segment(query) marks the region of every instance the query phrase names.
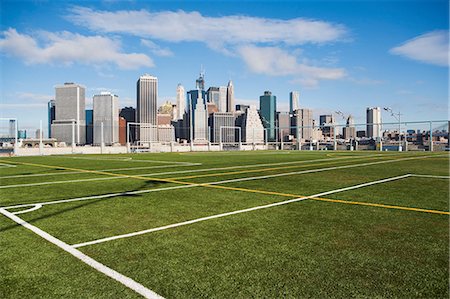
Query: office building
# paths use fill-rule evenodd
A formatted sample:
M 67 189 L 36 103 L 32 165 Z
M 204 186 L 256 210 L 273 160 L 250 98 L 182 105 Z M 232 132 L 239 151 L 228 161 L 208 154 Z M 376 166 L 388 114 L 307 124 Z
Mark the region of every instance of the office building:
M 297 91 L 293 91 L 288 95 L 290 96 L 289 99 L 290 99 L 289 101 L 290 111 L 289 111 L 291 115 L 294 115 L 294 112 L 301 107 L 299 107 L 299 101 L 300 93 Z
M 112 94 L 108 92 L 103 92 L 98 95 L 94 95 L 93 100 L 93 114 L 94 136 L 94 145 L 101 145 L 102 143 L 106 145 L 111 145 L 119 142 L 119 99 L 117 95 Z M 103 135 L 102 132 L 102 125 L 103 127 Z
M 227 105 L 227 112 L 234 112 L 235 107 L 234 100 L 234 86 L 232 81 L 231 80 L 228 82 L 226 99 Z
M 136 125 L 131 124 L 136 122 L 136 109 L 132 107 L 125 107 L 121 109 L 119 113 L 119 117 L 123 117 L 125 119 L 126 123 L 125 122 L 126 132 L 127 130 L 129 135 L 128 137 L 128 141 L 132 143 L 132 142 L 136 141 Z M 125 136 L 125 139 L 127 139 L 127 136 Z
M 260 143 L 264 142 L 264 127 L 261 120 L 260 116 L 255 105 L 250 105 L 248 109 L 247 108 L 243 117 L 241 126 L 242 128 L 242 141 L 245 143 Z
M 221 86 L 219 87 L 210 87 L 207 91 L 207 101 L 210 103 L 214 103 L 217 108 L 219 112 L 227 112 L 227 87 Z
M 157 109 L 158 87 L 158 81 L 157 77 L 146 74 L 137 79 L 137 97 L 136 122 L 139 123 L 137 130 L 137 139 L 142 142 L 146 143 L 156 141 L 157 131 L 156 132 L 157 120 Z
M 334 137 L 334 133 L 333 128 L 332 126 L 326 126 L 329 125 L 333 125 L 334 123 L 333 115 L 320 115 L 319 118 L 319 124 L 321 128 L 323 136 L 326 137 Z
M 343 129 L 343 136 L 345 140 L 355 139 L 357 135 L 356 134 L 356 129 L 354 125 L 353 117 L 351 115 L 347 118 L 346 125 Z
M 248 108 L 250 108 L 250 106 L 249 105 L 237 104 L 235 106 L 236 111 L 240 111 L 245 113 Z
M 55 89 L 55 119 L 51 125 L 52 137 L 57 139 L 60 142 L 71 144 L 73 139 L 76 144 L 84 144 L 86 140 L 85 131 L 85 87 L 74 83 L 64 83 L 64 85 L 56 86 Z
M 313 131 L 314 123 L 313 119 L 312 110 L 310 109 L 297 109 L 294 113 L 295 124 L 296 128 L 298 131 L 298 138 L 303 141 L 308 140 L 312 140 L 314 136 Z M 295 137 L 297 134 L 297 132 L 295 132 Z
M 50 100 L 48 103 L 48 137 L 50 138 L 52 137 L 51 130 L 51 126 L 56 117 L 55 112 L 55 100 Z
M 184 87 L 180 84 L 177 85 L 176 94 L 176 102 L 177 108 L 176 119 L 179 120 L 183 118 L 183 115 L 186 109 L 186 96 Z
M 377 139 L 381 138 L 381 111 L 380 107 L 368 107 L 366 111 L 366 123 L 367 123 L 366 127 L 367 135 L 366 135 L 368 138 Z
M 94 126 L 93 121 L 93 110 L 91 109 L 87 109 L 85 113 L 86 115 L 86 144 L 93 144 L 93 130 Z
M 119 128 L 119 143 L 122 145 L 126 145 L 127 140 L 126 139 L 126 129 L 127 131 L 126 125 L 126 121 L 124 117 L 119 116 L 119 122 L 118 120 Z
M 277 125 L 278 129 L 277 132 L 278 136 L 278 140 L 288 141 L 291 131 L 291 120 L 289 112 L 278 112 L 277 115 Z
M 276 115 L 276 96 L 272 95 L 271 91 L 264 91 L 264 95 L 260 96 L 260 112 L 263 125 L 267 130 L 268 141 L 275 141 L 276 135 L 275 130 L 277 113 Z
M 236 135 L 240 133 L 236 132 L 238 130 L 235 126 L 235 117 L 234 113 L 230 112 L 216 112 L 211 115 L 210 120 L 210 125 L 212 133 L 211 136 L 211 141 L 216 143 L 225 142 L 236 142 Z
M 206 108 L 206 106 L 202 101 L 200 98 L 196 100 L 196 105 L 193 112 L 191 112 L 191 116 L 193 115 L 192 120 L 191 118 L 193 133 L 193 141 L 200 141 L 200 142 L 209 140 L 208 139 L 208 116 Z

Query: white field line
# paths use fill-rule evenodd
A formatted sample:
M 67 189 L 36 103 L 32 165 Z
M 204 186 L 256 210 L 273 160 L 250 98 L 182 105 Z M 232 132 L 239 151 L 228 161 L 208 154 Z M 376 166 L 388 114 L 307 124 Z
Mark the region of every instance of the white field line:
M 42 204 L 35 204 L 37 205 L 33 205 L 35 206 L 29 209 L 19 211 L 15 212 L 12 212 L 12 214 L 17 215 L 17 214 L 21 214 L 30 212 L 40 209 L 42 206 Z
M 23 220 L 17 216 L 5 210 L 0 208 L 0 213 L 17 223 L 30 230 L 41 237 L 72 255 L 96 270 L 117 281 L 146 298 L 164 298 L 130 278 L 112 269 L 88 256 L 64 242 Z
M 201 163 L 191 163 L 193 164 L 179 165 L 169 165 L 153 166 L 137 167 L 125 168 L 103 169 L 102 170 L 88 169 L 86 170 L 100 171 L 98 172 L 115 171 L 122 171 L 137 170 L 148 169 L 167 168 L 180 167 L 195 166 L 199 166 L 203 164 Z M 82 174 L 86 172 L 76 171 L 62 171 L 60 172 L 45 173 L 31 174 L 13 175 L 9 176 L 0 176 L 0 179 L 4 179 L 28 177 L 32 177 L 49 176 L 65 174 Z
M 115 158 L 104 158 L 84 157 L 74 157 L 68 156 L 70 157 L 65 157 L 63 158 L 82 159 L 86 160 L 103 161 L 110 161 L 131 162 L 143 162 L 150 163 L 171 164 L 176 164 L 181 165 L 192 164 L 189 162 L 172 161 L 154 160 L 146 160 L 148 159 L 141 160 L 135 159 L 131 157 Z
M 15 165 L 1 163 L 0 164 L 0 168 L 13 168 L 18 166 Z
M 55 184 L 72 183 L 82 182 L 95 181 L 105 180 L 118 179 L 122 179 L 126 177 L 100 177 L 100 178 L 80 179 L 73 180 L 53 181 L 42 182 L 21 184 L 9 185 L 0 186 L 0 189 L 14 188 L 19 187 L 28 187 L 32 186 L 51 185 Z
M 368 157 L 372 156 L 358 156 L 353 158 L 333 158 L 321 159 L 298 161 L 285 162 L 273 163 L 261 164 L 245 165 L 241 165 L 226 167 L 217 168 L 201 169 L 189 170 L 181 171 L 167 172 L 147 174 L 138 175 L 144 177 L 151 176 L 155 176 L 175 174 L 189 173 L 198 172 L 207 172 L 211 171 L 233 169 L 258 167 L 279 165 L 292 164 L 301 164 L 309 162 L 317 162 L 339 160 L 353 160 L 359 158 Z M 122 177 L 93 178 L 89 179 L 66 180 L 58 181 L 52 181 L 32 183 L 19 184 L 9 185 L 0 186 L 0 189 L 7 188 L 23 187 L 45 185 L 57 184 L 66 183 L 72 183 L 88 181 L 105 180 L 122 179 L 129 178 L 124 176 Z M 73 173 L 83 173 L 81 172 L 70 172 Z M 6 177 L 0 177 L 1 179 Z M 103 170 L 99 170 L 100 172 Z
M 411 175 L 408 174 L 384 179 L 365 183 L 343 188 L 320 193 L 308 196 L 301 197 L 274 203 L 228 212 L 195 219 L 177 223 L 145 230 L 104 238 L 81 243 L 76 244 L 72 245 L 73 248 L 77 248 L 101 243 L 114 240 L 131 237 L 135 236 L 154 232 L 168 229 L 187 225 L 208 220 L 215 219 L 238 214 L 245 213 L 258 210 L 270 208 L 278 206 L 292 203 L 336 193 L 360 188 L 368 186 L 387 182 L 401 179 L 409 177 Z
M 450 179 L 450 176 L 431 175 L 423 174 L 411 174 L 412 177 L 416 177 L 429 178 L 446 179 Z
M 372 162 L 363 163 L 339 166 L 316 169 L 307 170 L 285 173 L 241 178 L 236 179 L 194 184 L 163 188 L 134 191 L 118 193 L 107 194 L 94 196 L 75 198 L 63 200 L 52 201 L 40 203 L 41 205 L 58 204 L 68 202 L 87 200 L 94 199 L 115 197 L 118 196 L 138 194 L 151 192 L 168 190 L 182 188 L 195 187 L 205 185 L 213 185 L 244 181 L 264 179 L 276 177 L 295 175 L 318 172 L 342 169 L 347 168 L 351 168 L 363 166 L 367 166 L 386 163 L 392 163 L 400 161 L 407 160 L 426 158 L 432 156 L 420 156 L 416 157 L 413 157 Z M 19 208 L 24 207 L 33 206 L 37 203 L 32 203 L 28 204 L 24 204 L 4 207 L 2 207 L 6 209 L 13 208 Z

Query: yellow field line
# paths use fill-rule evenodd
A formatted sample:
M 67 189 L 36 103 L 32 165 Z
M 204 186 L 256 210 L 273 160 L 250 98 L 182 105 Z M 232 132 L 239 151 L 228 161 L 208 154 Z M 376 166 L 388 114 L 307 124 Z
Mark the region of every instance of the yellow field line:
M 8 161 L 6 162 L 9 163 L 39 167 L 50 168 L 54 169 L 59 168 L 68 170 L 99 174 L 122 177 L 126 177 L 149 181 L 156 181 L 187 185 L 193 185 L 211 188 L 230 190 L 254 193 L 270 195 L 274 195 L 295 198 L 307 197 L 307 196 L 260 190 L 225 186 L 217 185 L 213 185 L 206 183 L 197 183 L 185 182 L 169 179 L 153 178 L 131 175 L 118 174 L 114 173 L 93 170 L 89 170 L 73 168 L 31 163 L 26 162 Z M 351 201 L 339 200 L 319 197 L 309 198 L 315 200 L 337 203 L 358 205 L 384 208 L 391 209 L 395 209 L 428 213 L 450 215 L 450 212 L 417 208 L 372 203 L 370 203 Z
M 407 207 L 391 205 L 381 204 L 371 203 L 352 201 L 333 199 L 326 198 L 322 198 L 316 197 L 318 198 L 310 198 L 313 200 L 330 202 L 335 203 L 339 203 L 357 205 L 386 208 L 391 209 L 395 209 L 420 212 L 432 213 L 437 214 L 450 215 L 450 212 L 445 211 L 433 210 L 410 207 Z
M 267 171 L 287 169 L 294 168 L 299 168 L 312 166 L 316 166 L 332 164 L 342 162 L 352 162 L 347 158 L 341 158 L 343 159 L 338 159 L 331 161 L 326 162 L 318 163 L 311 162 L 311 164 L 285 166 L 267 168 L 247 170 L 227 172 L 198 175 L 180 177 L 170 178 L 174 180 L 189 179 L 205 177 L 218 176 L 224 176 L 228 175 L 239 174 L 259 172 L 263 172 Z M 379 159 L 388 158 L 386 157 L 380 156 L 382 157 L 370 157 L 365 160 Z M 359 158 L 365 158 L 363 157 L 356 157 Z M 320 161 L 320 159 L 317 160 Z

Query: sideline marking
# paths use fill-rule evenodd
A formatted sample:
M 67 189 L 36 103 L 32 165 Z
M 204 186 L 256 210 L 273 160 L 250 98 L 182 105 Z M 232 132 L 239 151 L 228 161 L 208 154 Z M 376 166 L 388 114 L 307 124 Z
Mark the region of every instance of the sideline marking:
M 237 190 L 233 187 L 221 186 L 217 184 L 224 184 L 228 183 L 262 179 L 308 173 L 319 172 L 338 169 L 349 168 L 387 163 L 391 163 L 399 161 L 431 157 L 429 156 L 418 156 L 414 157 L 410 157 L 398 159 L 393 159 L 389 160 L 347 165 L 317 169 L 306 170 L 294 172 L 277 174 L 261 176 L 240 178 L 228 180 L 205 183 L 195 183 L 170 180 L 163 180 L 172 183 L 177 183 L 194 187 L 198 186 L 222 189 Z M 64 200 L 53 201 L 41 204 L 61 203 L 82 200 L 102 198 L 124 195 L 143 193 L 155 191 L 166 190 L 167 189 L 154 189 L 142 190 L 134 193 L 128 192 L 109 194 L 88 197 L 84 197 Z M 140 176 L 132 176 L 110 173 L 104 173 L 102 174 L 117 176 L 130 177 L 145 180 L 159 180 L 154 178 L 148 178 Z M 30 204 L 24 204 L 6 207 L 3 208 L 11 208 L 31 206 L 37 203 L 32 203 Z M 51 166 L 47 166 L 43 165 L 43 167 L 53 167 Z M 240 188 L 242 192 L 244 188 Z M 252 190 L 250 189 L 244 189 L 247 190 Z
M 121 176 L 119 177 L 107 177 L 69 180 L 40 182 L 9 185 L 0 186 L 0 189 L 35 186 L 68 183 L 72 183 L 103 180 L 124 179 L 128 176 Z M 244 171 L 232 172 L 226 173 L 210 174 L 187 177 L 184 178 L 188 178 L 215 176 L 219 176 L 237 173 L 258 172 L 289 168 L 296 168 L 332 164 L 335 162 L 334 160 L 341 160 L 345 158 L 336 158 L 334 159 L 319 159 L 319 162 L 323 160 L 333 160 L 332 162 L 317 163 L 304 165 L 300 165 L 286 166 L 271 168 L 259 169 Z M 150 174 L 142 174 L 138 176 L 145 177 L 166 174 L 171 174 L 183 172 L 192 172 L 189 170 L 185 171 Z M 204 169 L 196 170 L 199 171 L 208 171 L 225 169 L 229 169 L 228 167 L 226 168 Z M 246 166 L 233 166 L 229 168 L 246 168 Z M 353 159 L 344 159 L 346 160 L 341 162 L 352 162 Z M 173 180 L 183 179 L 182 177 L 180 178 L 169 178 Z M 375 157 L 373 158 L 367 158 L 370 159 L 379 159 L 383 157 Z M 298 161 L 298 163 L 306 162 L 309 161 Z M 292 164 L 291 162 L 280 162 L 283 163 L 287 163 Z M 313 162 L 318 160 L 308 160 Z M 72 172 L 80 174 L 82 172 Z M 249 167 L 254 167 L 253 165 L 249 165 Z
M 0 168 L 13 168 L 18 166 L 14 165 L 13 165 L 5 163 L 0 163 Z
M 151 174 L 143 174 L 142 176 L 177 174 L 181 173 L 202 172 L 221 170 L 233 169 L 240 168 L 247 168 L 269 166 L 279 165 L 296 164 L 300 164 L 310 162 L 315 162 L 335 160 L 358 159 L 367 157 L 380 156 L 391 157 L 400 156 L 397 154 L 378 154 L 374 155 L 368 155 L 346 156 L 340 156 L 336 158 L 331 158 L 306 160 L 296 161 L 282 162 L 259 164 L 255 164 L 239 165 L 224 167 L 213 168 L 203 169 L 197 169 L 177 171 L 167 172 L 163 172 Z M 46 173 L 5 176 L 0 176 L 0 179 L 15 178 L 23 177 L 46 176 L 64 174 L 78 174 L 82 172 L 78 171 L 72 171 L 70 172 L 62 172 Z M 176 167 L 177 165 L 164 165 L 160 166 L 137 167 L 129 168 L 103 169 L 97 171 L 120 171 L 135 170 L 144 169 L 163 168 L 167 168 Z M 192 165 L 179 165 L 180 166 L 199 166 L 203 163 L 192 163 Z
M 450 176 L 442 176 L 436 175 L 420 174 L 411 174 L 411 176 L 416 177 L 429 178 L 446 179 L 450 179 Z
M 132 279 L 112 269 L 88 256 L 64 242 L 25 221 L 17 216 L 1 208 L 0 209 L 0 213 L 17 223 L 33 232 L 53 244 L 64 250 L 91 267 L 111 278 L 112 278 L 146 298 L 163 298 L 163 297 Z
M 450 215 L 450 213 L 448 212 L 405 207 L 380 204 L 376 204 L 348 201 L 321 198 L 321 196 L 352 190 L 364 187 L 402 179 L 410 177 L 410 173 L 405 175 L 397 176 L 347 187 L 324 192 L 308 196 L 299 197 L 296 195 L 273 192 L 262 192 L 258 190 L 235 188 L 238 191 L 244 191 L 285 196 L 292 197 L 296 197 L 296 198 L 259 206 L 234 211 L 208 216 L 199 218 L 177 223 L 154 228 L 139 231 L 125 234 L 108 237 L 72 245 L 72 247 L 77 248 L 101 243 L 114 240 L 131 237 L 144 234 L 187 225 L 208 220 L 215 219 L 238 214 L 284 205 L 309 199 L 332 202 L 368 206 L 402 210 L 443 214 Z

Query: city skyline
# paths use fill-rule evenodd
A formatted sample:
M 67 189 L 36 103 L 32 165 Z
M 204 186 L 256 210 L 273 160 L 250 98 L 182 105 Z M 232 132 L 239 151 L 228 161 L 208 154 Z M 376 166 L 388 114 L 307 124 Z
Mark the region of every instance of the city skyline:
M 125 3 L 87 2 L 71 4 L 3 1 L 0 46 L 2 68 L 1 91 L 1 103 L 2 117 L 17 117 L 23 125 L 34 125 L 47 118 L 47 102 L 54 98 L 53 91 L 55 84 L 74 82 L 86 86 L 87 107 L 92 107 L 92 96 L 103 91 L 110 91 L 120 96 L 120 106 L 136 106 L 135 81 L 141 74 L 149 73 L 159 78 L 158 106 L 167 100 L 176 103 L 176 89 L 179 82 L 188 90 L 193 89 L 201 64 L 205 69 L 205 86 L 221 86 L 229 80 L 233 80 L 235 104 L 258 104 L 259 97 L 267 89 L 277 96 L 278 111 L 289 111 L 289 92 L 300 91 L 300 108 L 313 109 L 315 120 L 322 114 L 330 114 L 338 110 L 353 116 L 356 124 L 365 122 L 364 110 L 368 107 L 379 106 L 401 110 L 405 120 L 446 119 L 448 114 L 447 99 L 448 60 L 446 56 L 448 35 L 448 3 L 444 1 L 386 2 L 382 7 L 374 3 L 350 3 L 355 13 L 348 13 L 349 3 L 323 3 L 297 2 L 286 5 L 269 2 L 259 5 L 255 2 L 246 2 L 239 6 L 221 3 L 183 3 L 141 2 Z M 159 31 L 152 29 L 151 18 L 166 18 Z M 103 28 L 100 19 L 108 15 L 111 22 L 109 28 Z M 139 15 L 144 25 L 138 28 L 136 22 L 131 21 L 133 15 Z M 192 31 L 172 31 L 180 23 Z M 233 28 L 251 28 L 245 32 L 229 30 Z M 266 28 L 272 28 L 272 37 L 264 34 Z M 365 24 L 360 18 L 370 18 L 372 24 Z M 68 47 L 73 47 L 72 53 L 62 53 Z M 212 25 L 223 24 L 220 32 Z M 386 114 L 385 121 L 395 121 Z M 203 27 L 190 26 L 202 22 Z M 417 49 L 428 50 L 418 54 Z M 33 8 L 25 11 L 26 6 Z

